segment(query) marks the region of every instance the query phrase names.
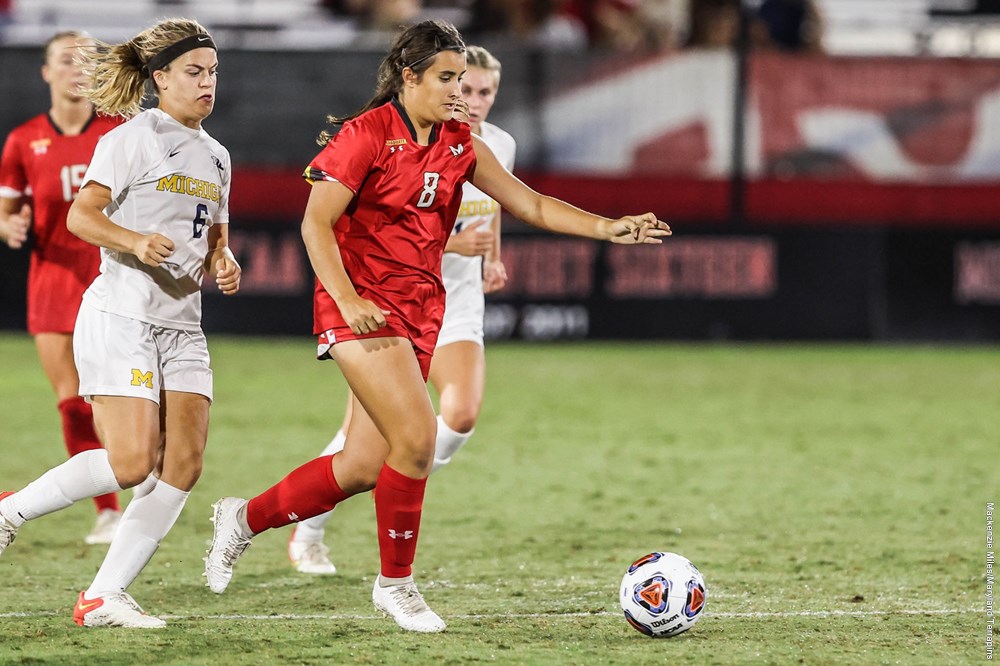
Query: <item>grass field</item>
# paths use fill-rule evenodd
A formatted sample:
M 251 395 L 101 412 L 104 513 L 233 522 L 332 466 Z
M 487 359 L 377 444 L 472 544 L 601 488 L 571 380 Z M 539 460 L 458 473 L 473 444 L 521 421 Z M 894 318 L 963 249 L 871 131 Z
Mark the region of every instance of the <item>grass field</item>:
M 322 448 L 339 425 L 346 390 L 334 364 L 310 361 L 311 340 L 211 339 L 217 390 L 205 472 L 177 525 L 131 591 L 146 610 L 169 620 L 163 631 L 81 630 L 71 620 L 71 606 L 100 564 L 104 548 L 81 545 L 94 513 L 88 502 L 26 525 L 0 563 L 0 663 L 31 664 L 467 664 L 965 664 L 986 659 L 986 505 L 1000 496 L 1000 349 L 967 347 L 619 345 L 492 345 L 488 350 L 488 397 L 475 437 L 452 465 L 433 477 L 428 489 L 415 574 L 430 604 L 450 625 L 443 635 L 407 635 L 372 609 L 369 590 L 378 565 L 372 503 L 366 494 L 341 506 L 327 532 L 339 574 L 322 580 L 295 574 L 284 556 L 287 529 L 260 536 L 239 564 L 228 592 L 218 597 L 203 586 L 201 559 L 211 532 L 209 504 L 222 494 L 255 495 Z M 0 488 L 19 488 L 64 456 L 53 399 L 27 336 L 0 334 Z M 680 552 L 700 566 L 709 588 L 706 615 L 689 633 L 670 640 L 649 640 L 627 626 L 617 606 L 617 588 L 626 565 L 652 549 Z

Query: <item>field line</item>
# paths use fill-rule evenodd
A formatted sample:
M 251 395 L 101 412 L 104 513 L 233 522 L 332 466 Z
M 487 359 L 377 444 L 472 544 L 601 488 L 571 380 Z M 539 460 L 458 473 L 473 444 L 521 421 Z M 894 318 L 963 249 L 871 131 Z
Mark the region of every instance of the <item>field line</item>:
M 760 612 L 744 612 L 706 611 L 705 616 L 719 618 L 755 618 L 834 617 L 863 617 L 905 615 L 948 615 L 978 613 L 983 612 L 983 608 L 961 608 L 957 609 L 907 609 L 885 610 L 815 610 Z M 382 614 L 274 614 L 270 615 L 248 614 L 220 614 L 156 615 L 165 620 L 308 621 L 358 621 L 381 620 Z M 447 615 L 453 619 L 476 620 L 491 620 L 604 617 L 619 617 L 617 612 L 602 611 L 598 612 L 554 613 L 496 613 Z M 36 611 L 24 612 L 0 613 L 0 619 L 55 617 L 69 612 Z

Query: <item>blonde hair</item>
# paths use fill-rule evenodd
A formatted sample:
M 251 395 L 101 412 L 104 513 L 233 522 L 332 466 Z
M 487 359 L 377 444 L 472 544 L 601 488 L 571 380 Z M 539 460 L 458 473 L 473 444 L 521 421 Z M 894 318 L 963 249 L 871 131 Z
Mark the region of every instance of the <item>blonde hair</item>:
M 482 46 L 467 46 L 466 52 L 467 62 L 467 67 L 478 67 L 495 73 L 496 81 L 499 85 L 502 68 L 500 61 Z
M 180 18 L 162 20 L 123 44 L 113 45 L 98 41 L 95 48 L 84 50 L 81 58 L 86 78 L 82 92 L 94 105 L 99 112 L 109 115 L 118 115 L 128 118 L 135 116 L 142 110 L 142 102 L 147 96 L 146 83 L 150 82 L 151 92 L 155 91 L 155 85 L 152 81 L 152 72 L 148 71 L 146 64 L 161 51 L 184 38 L 200 34 L 208 34 L 204 27 L 195 20 Z

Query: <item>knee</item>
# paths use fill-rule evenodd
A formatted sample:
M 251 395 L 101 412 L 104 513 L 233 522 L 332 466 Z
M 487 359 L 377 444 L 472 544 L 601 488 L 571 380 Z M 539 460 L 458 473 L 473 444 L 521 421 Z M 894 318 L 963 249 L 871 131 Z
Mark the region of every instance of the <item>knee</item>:
M 475 427 L 478 414 L 472 410 L 453 412 L 448 415 L 442 414 L 442 418 L 447 426 L 456 433 L 463 434 L 471 432 Z
M 396 449 L 403 453 L 413 467 L 429 471 L 433 462 L 435 446 L 435 429 L 430 427 L 426 428 L 415 428 L 410 429 L 403 437 L 392 443 L 391 448 Z
M 377 468 L 374 466 L 368 466 L 359 470 L 354 479 L 354 484 L 359 492 L 365 492 L 374 488 L 381 469 L 381 465 Z
M 163 477 L 169 484 L 186 491 L 192 489 L 201 476 L 203 468 L 203 456 L 194 452 L 190 452 L 186 455 L 180 456 L 172 453 L 169 465 L 164 466 Z
M 374 488 L 379 474 L 384 461 L 378 460 L 366 460 L 360 461 L 347 458 L 344 454 L 338 454 L 339 461 L 334 467 L 334 475 L 338 484 L 343 491 L 352 495 L 368 491 Z
M 441 408 L 441 417 L 450 429 L 458 433 L 463 434 L 467 433 L 474 429 L 478 418 L 479 410 L 479 406 L 470 402 L 459 401 L 449 404 L 442 403 Z
M 155 453 L 145 454 L 115 455 L 109 451 L 108 459 L 120 488 L 126 489 L 133 487 L 144 481 L 154 469 L 156 464 L 156 458 Z

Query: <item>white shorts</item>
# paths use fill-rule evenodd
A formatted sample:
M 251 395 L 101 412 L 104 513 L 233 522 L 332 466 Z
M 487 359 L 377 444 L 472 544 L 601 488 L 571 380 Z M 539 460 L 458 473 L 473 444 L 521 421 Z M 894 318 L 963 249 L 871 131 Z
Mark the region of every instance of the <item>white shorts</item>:
M 446 276 L 444 280 L 446 291 L 446 306 L 436 348 L 461 341 L 469 341 L 484 346 L 484 323 L 485 301 L 481 276 L 476 279 L 451 280 Z
M 213 379 L 206 339 L 203 332 L 172 329 L 98 310 L 84 301 L 77 318 L 73 342 L 75 361 L 80 379 L 79 394 L 89 400 L 94 396 L 119 396 L 144 398 L 159 404 L 161 391 L 173 391 L 193 393 L 205 396 L 211 401 L 213 397 Z

